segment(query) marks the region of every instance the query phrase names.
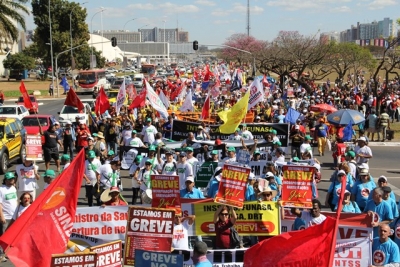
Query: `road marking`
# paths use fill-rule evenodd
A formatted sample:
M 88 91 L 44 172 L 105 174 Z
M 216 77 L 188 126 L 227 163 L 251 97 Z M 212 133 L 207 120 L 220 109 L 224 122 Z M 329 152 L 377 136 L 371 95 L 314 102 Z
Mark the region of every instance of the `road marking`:
M 43 102 L 39 102 L 38 105 L 40 106 L 45 104 Z

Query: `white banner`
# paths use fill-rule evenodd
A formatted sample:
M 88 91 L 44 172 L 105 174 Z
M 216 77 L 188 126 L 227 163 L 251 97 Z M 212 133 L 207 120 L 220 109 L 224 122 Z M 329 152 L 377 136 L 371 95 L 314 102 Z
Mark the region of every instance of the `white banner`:
M 148 82 L 145 79 L 147 93 L 147 97 L 154 109 L 158 111 L 163 118 L 166 119 L 168 118 L 168 113 L 163 103 Z
M 120 109 L 123 105 L 125 101 L 126 97 L 125 79 L 125 77 L 123 81 L 123 82 L 120 87 L 116 100 L 116 113 L 119 114 Z
M 190 89 L 189 91 L 186 95 L 185 101 L 183 103 L 180 109 L 180 111 L 186 112 L 189 111 L 193 111 L 194 109 L 193 103 L 192 100 L 192 93 Z
M 259 78 L 255 78 L 255 79 L 252 83 L 249 88 L 250 92 L 250 96 L 249 100 L 248 109 L 249 110 L 253 107 L 258 103 L 262 101 L 264 101 L 264 95 L 263 86 L 260 79 Z
M 168 99 L 165 95 L 162 90 L 161 90 L 159 95 L 160 99 L 166 108 L 168 108 L 170 105 L 170 103 Z
M 109 240 L 125 240 L 125 235 L 127 223 L 127 216 L 128 206 L 111 206 L 101 207 L 95 206 L 97 207 L 78 207 L 76 213 L 75 217 L 75 221 L 71 233 L 74 233 L 82 235 L 104 239 Z
M 333 266 L 337 267 L 360 266 L 371 266 L 371 253 L 372 243 L 369 237 L 364 238 L 353 238 L 347 239 L 337 240 Z

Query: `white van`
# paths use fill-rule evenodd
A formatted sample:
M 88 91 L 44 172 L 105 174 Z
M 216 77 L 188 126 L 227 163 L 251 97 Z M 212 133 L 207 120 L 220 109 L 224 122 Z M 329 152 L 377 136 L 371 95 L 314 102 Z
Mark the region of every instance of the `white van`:
M 133 84 L 134 84 L 136 88 L 141 88 L 143 87 L 144 79 L 144 74 L 140 74 L 142 73 L 138 74 L 134 74 L 130 77 L 132 77 Z

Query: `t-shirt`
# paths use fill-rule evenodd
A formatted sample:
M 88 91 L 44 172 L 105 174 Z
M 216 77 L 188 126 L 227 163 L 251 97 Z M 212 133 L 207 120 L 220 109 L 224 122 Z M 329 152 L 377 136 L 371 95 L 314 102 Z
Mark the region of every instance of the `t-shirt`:
M 316 126 L 317 134 L 318 137 L 326 137 L 328 132 L 328 127 L 324 124 L 320 124 Z
M 169 162 L 161 161 L 161 164 L 157 165 L 159 166 L 159 170 L 161 170 L 161 174 L 172 175 L 177 175 L 177 163 L 173 161 L 171 162 Z
M 59 138 L 56 132 L 45 131 L 43 134 L 44 138 L 45 138 L 45 142 L 44 147 L 49 148 L 57 148 L 57 142 L 59 139 Z
M 133 175 L 136 171 L 139 166 L 136 164 L 132 164 L 129 170 L 129 175 Z M 132 188 L 139 188 L 140 186 L 137 180 L 133 177 L 132 178 Z M 141 171 L 140 169 L 139 171 Z
M 376 212 L 374 213 L 378 216 L 374 216 L 374 220 L 378 222 L 384 221 L 387 220 L 393 220 L 393 215 L 392 210 L 388 203 L 384 201 L 381 202 L 377 204 L 373 200 L 369 200 L 366 205 L 364 209 L 364 213 L 369 211 Z M 379 227 L 373 227 L 373 233 L 374 233 L 373 237 L 377 237 L 378 235 L 378 231 Z
M 37 172 L 39 168 L 37 165 L 31 164 L 32 165 L 27 167 L 23 165 L 25 164 L 18 164 L 16 168 L 16 173 L 18 177 L 18 191 L 20 192 L 33 191 L 36 189 L 37 181 L 35 177 L 35 169 Z
M 379 118 L 374 114 L 370 114 L 369 116 L 368 114 L 367 120 L 369 120 L 369 129 L 375 129 L 377 120 Z
M 399 263 L 400 261 L 400 257 L 399 248 L 396 243 L 390 239 L 389 238 L 387 242 L 381 243 L 379 237 L 375 237 L 373 240 L 372 249 L 372 260 L 373 264 L 378 266 L 382 266 L 389 263 Z
M 189 163 L 185 162 L 186 163 L 178 163 L 177 166 L 177 173 L 179 177 L 180 188 L 183 189 L 185 188 L 185 182 L 187 177 L 189 176 L 193 176 L 193 172 L 192 167 Z
M 224 221 L 219 220 L 214 224 L 215 228 L 216 238 L 216 248 L 219 249 L 229 249 L 230 247 L 230 236 L 231 232 L 230 229 L 233 225 L 231 221 L 228 218 L 228 221 Z
M 197 158 L 193 157 L 192 158 L 188 159 L 190 158 L 187 158 L 186 162 L 190 164 L 192 167 L 192 171 L 194 174 L 194 164 L 199 162 Z
M 310 153 L 312 159 L 313 156 L 312 149 L 311 145 L 307 143 L 303 143 L 300 147 L 300 153 L 303 153 L 301 154 L 308 152 Z
M 186 220 L 179 224 L 174 226 L 173 232 L 172 247 L 178 249 L 182 249 L 187 250 L 189 249 L 188 240 L 188 231 L 192 226 L 193 225 L 189 225 L 188 221 Z
M 106 188 L 109 188 L 113 186 L 117 186 L 117 182 L 119 181 L 119 172 L 112 169 L 111 165 L 109 164 L 103 164 L 99 169 L 100 177 L 100 181 L 102 185 Z
M 97 179 L 96 177 L 96 173 L 98 173 L 101 166 L 101 162 L 98 159 L 94 158 L 91 162 L 88 160 L 85 161 L 85 174 L 90 181 L 93 181 Z
M 359 147 L 356 147 L 355 149 L 355 153 L 357 154 L 361 154 L 365 155 L 372 156 L 372 152 L 370 148 L 371 147 L 365 146 L 357 148 Z M 368 163 L 369 158 L 359 157 L 357 157 L 356 160 L 357 160 L 357 164 Z
M 254 137 L 253 136 L 251 132 L 247 130 L 243 131 L 242 130 L 241 136 L 242 136 L 244 140 L 253 140 Z
M 228 137 L 228 140 L 234 140 L 239 141 L 243 138 L 239 135 L 236 135 L 232 134 Z
M 123 130 L 121 134 L 122 141 L 124 146 L 129 146 L 129 140 L 131 139 L 132 135 L 132 130 L 128 129 L 130 130 Z
M 190 192 L 185 188 L 180 190 L 180 196 L 181 198 L 196 199 L 203 199 L 205 198 L 203 194 L 200 190 L 196 188 L 192 188 L 192 191 Z
M 8 187 L 6 185 L 2 185 L 0 188 L 0 203 L 2 204 L 2 208 L 5 220 L 11 220 L 18 205 L 17 191 L 15 187 L 16 186 L 12 186 Z
M 158 132 L 156 128 L 152 125 L 148 126 L 144 126 L 141 133 L 143 136 L 143 140 L 148 143 L 151 144 L 155 141 L 155 136 Z
M 356 202 L 354 201 L 350 201 L 349 204 L 343 205 L 342 210 L 342 212 L 351 213 L 361 213 L 361 211 Z M 338 205 L 337 203 L 334 209 L 336 212 Z
M 365 183 L 360 182 L 362 181 L 357 181 L 353 186 L 351 192 L 351 194 L 355 196 L 357 198 L 355 199 L 360 209 L 363 209 L 366 205 L 368 198 L 372 191 L 376 186 L 374 182 L 373 181 L 369 181 Z
M 302 211 L 301 215 L 301 219 L 303 219 L 305 223 L 305 227 L 307 228 L 311 226 L 321 224 L 326 218 L 326 216 L 322 214 L 321 213 L 319 217 L 312 217 L 311 212 L 310 212 L 308 210 Z
M 157 159 L 155 157 L 151 158 L 147 157 L 143 157 L 139 165 L 140 168 L 143 168 L 145 166 L 145 162 L 150 159 L 151 160 L 153 161 L 152 168 L 152 169 L 156 171 L 160 168 L 161 168 L 158 163 Z
M 18 205 L 12 217 L 13 220 L 15 220 L 20 217 L 23 212 L 25 212 L 30 205 L 30 203 L 28 206 Z
M 333 193 L 333 195 L 332 204 L 336 205 L 338 202 L 339 196 L 341 192 L 341 186 L 342 186 L 340 182 L 336 181 L 334 183 L 333 181 L 328 189 L 328 195 L 329 193 Z M 350 185 L 347 182 L 346 186 L 346 190 L 349 190 L 350 192 L 351 188 Z
M 144 145 L 141 139 L 137 137 L 133 137 L 135 138 L 129 138 L 126 143 L 128 144 L 125 146 L 137 147 L 135 148 L 139 147 L 143 147 Z
M 143 169 L 139 171 L 138 180 L 142 182 L 142 184 L 140 184 L 140 189 L 144 191 L 151 188 L 151 175 L 154 175 L 158 173 L 153 170 L 148 171 Z

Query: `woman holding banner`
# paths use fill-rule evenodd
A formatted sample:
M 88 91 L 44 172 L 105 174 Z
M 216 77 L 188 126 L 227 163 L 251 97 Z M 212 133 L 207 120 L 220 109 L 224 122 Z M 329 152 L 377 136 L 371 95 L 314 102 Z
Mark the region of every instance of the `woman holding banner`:
M 237 218 L 235 211 L 232 207 L 223 205 L 222 205 L 214 212 L 214 220 L 216 236 L 216 243 L 215 245 L 216 249 L 231 249 L 231 228 L 235 225 Z

